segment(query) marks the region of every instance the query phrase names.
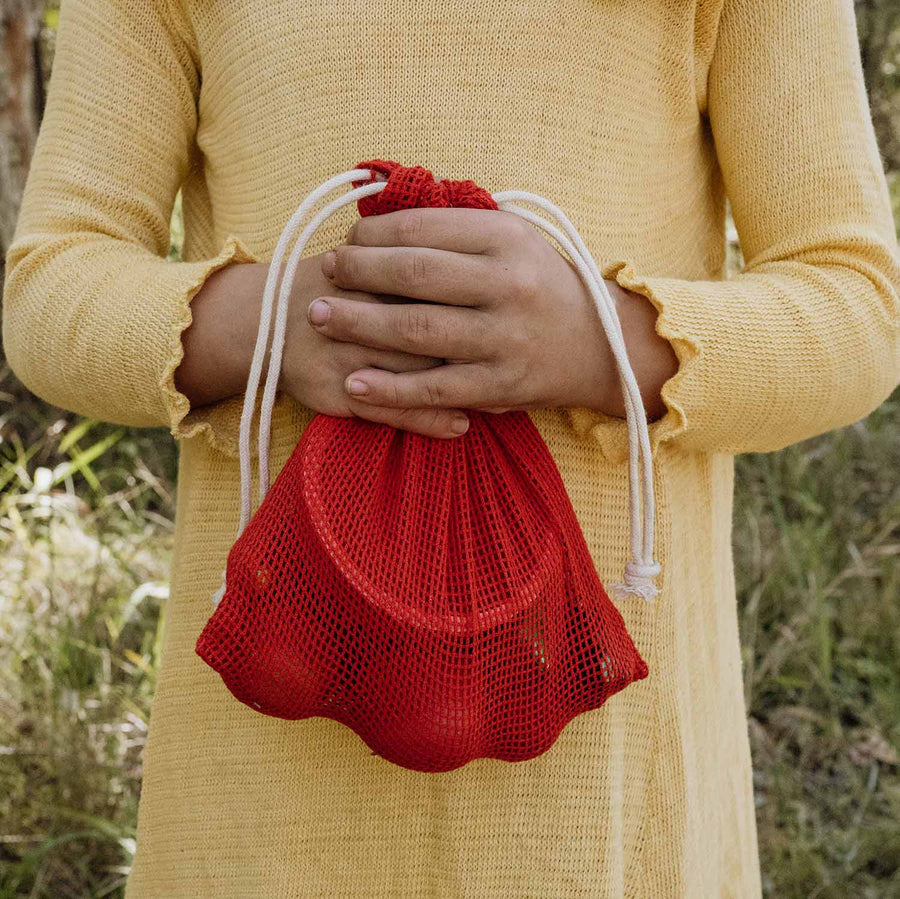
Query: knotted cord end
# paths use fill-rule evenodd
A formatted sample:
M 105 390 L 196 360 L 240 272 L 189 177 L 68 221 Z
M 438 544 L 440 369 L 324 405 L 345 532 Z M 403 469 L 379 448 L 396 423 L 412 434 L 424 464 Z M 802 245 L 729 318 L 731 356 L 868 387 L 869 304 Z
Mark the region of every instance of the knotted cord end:
M 646 602 L 651 602 L 654 596 L 661 592 L 660 588 L 656 586 L 653 580 L 661 571 L 661 565 L 656 561 L 646 564 L 630 561 L 625 565 L 624 583 L 617 583 L 610 585 L 617 598 L 624 599 L 631 595 L 641 596 Z

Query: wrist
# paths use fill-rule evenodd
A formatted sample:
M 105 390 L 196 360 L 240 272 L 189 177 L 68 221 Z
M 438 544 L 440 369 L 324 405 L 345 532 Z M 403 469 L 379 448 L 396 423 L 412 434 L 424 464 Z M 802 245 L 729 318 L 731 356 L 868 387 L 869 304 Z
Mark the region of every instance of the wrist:
M 618 369 L 606 332 L 592 297 L 590 304 L 597 336 L 596 341 L 592 342 L 588 378 L 582 383 L 586 390 L 586 395 L 578 405 L 593 411 L 614 417 L 625 417 L 625 412 Z M 623 315 L 629 299 L 629 292 L 619 286 L 616 282 L 605 279 L 604 283 L 613 301 L 617 315 L 624 328 Z
M 679 363 L 670 342 L 656 333 L 656 324 L 659 314 L 653 303 L 643 294 L 628 290 L 614 281 L 606 280 L 606 285 L 614 302 L 623 335 L 627 356 L 639 388 L 644 412 L 648 421 L 654 421 L 665 414 L 666 406 L 661 397 L 661 389 L 665 382 L 677 372 Z M 618 369 L 607 340 L 606 349 L 613 367 L 612 376 L 607 378 L 598 395 L 594 409 L 615 418 L 626 418 L 626 413 Z
M 268 267 L 261 263 L 233 263 L 212 273 L 190 302 L 192 324 L 182 333 L 183 358 L 175 374 L 176 385 L 189 399 L 192 406 L 201 406 L 235 395 L 242 390 L 249 371 L 259 318 L 260 302 Z

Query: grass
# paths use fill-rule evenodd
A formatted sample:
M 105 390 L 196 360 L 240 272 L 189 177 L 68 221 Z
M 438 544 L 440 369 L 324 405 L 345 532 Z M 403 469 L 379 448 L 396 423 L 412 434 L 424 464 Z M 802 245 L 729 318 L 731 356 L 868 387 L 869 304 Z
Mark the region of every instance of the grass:
M 767 895 L 782 897 L 900 897 L 900 745 L 900 481 L 900 391 L 864 422 L 775 453 L 739 457 L 734 542 L 740 596 L 741 628 L 757 797 L 757 811 Z
M 120 896 L 134 848 L 134 828 L 141 773 L 141 759 L 155 679 L 171 545 L 174 462 L 172 444 L 153 432 L 128 431 L 75 419 L 31 401 L 14 402 L 1 421 L 5 439 L 0 446 L 0 482 L 6 483 L 0 499 L 0 817 L 0 896 L 69 897 Z M 10 385 L 11 374 L 0 371 L 0 390 Z

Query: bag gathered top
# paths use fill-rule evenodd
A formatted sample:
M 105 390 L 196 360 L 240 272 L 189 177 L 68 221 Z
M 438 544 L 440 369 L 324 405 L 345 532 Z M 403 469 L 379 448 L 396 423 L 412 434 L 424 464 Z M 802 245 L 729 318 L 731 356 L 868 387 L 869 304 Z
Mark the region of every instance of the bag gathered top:
M 594 708 L 649 672 L 598 576 L 556 464 L 527 411 L 489 413 L 468 409 L 469 431 L 452 439 L 430 438 L 361 419 L 316 414 L 269 489 L 269 438 L 293 281 L 303 252 L 315 230 L 336 210 L 355 201 L 362 216 L 415 207 L 472 207 L 512 211 L 551 235 L 569 256 L 592 295 L 617 364 L 628 423 L 632 558 L 613 594 L 654 597 L 660 565 L 653 560 L 654 507 L 650 441 L 640 392 L 628 359 L 615 306 L 596 265 L 571 222 L 554 204 L 536 194 L 511 190 L 490 194 L 473 182 L 436 179 L 426 168 L 373 159 L 326 181 L 303 201 L 280 236 L 270 265 L 240 427 L 241 515 L 214 607 L 195 649 L 240 701 L 261 713 L 286 719 L 328 717 L 352 729 L 376 756 L 423 773 L 449 771 L 480 757 L 522 762 L 547 751 L 571 719 Z M 258 425 L 259 505 L 251 518 L 251 425 L 274 317 L 274 330 Z M 288 245 L 326 194 L 351 183 L 354 188 L 321 208 L 303 228 L 286 263 L 274 312 L 275 293 Z M 555 218 L 559 227 L 514 202 L 533 203 Z

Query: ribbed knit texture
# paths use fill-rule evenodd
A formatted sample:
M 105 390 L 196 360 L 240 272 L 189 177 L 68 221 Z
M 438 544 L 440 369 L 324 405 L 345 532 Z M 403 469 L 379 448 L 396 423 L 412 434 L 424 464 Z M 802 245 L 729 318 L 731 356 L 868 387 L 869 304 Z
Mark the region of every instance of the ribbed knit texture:
M 128 899 L 296 897 L 542 897 L 751 898 L 761 893 L 731 551 L 733 453 L 773 450 L 865 417 L 900 379 L 900 261 L 861 75 L 851 0 L 498 0 L 301 3 L 282 0 L 63 0 L 48 103 L 8 264 L 3 324 L 7 358 L 27 387 L 55 404 L 107 421 L 170 427 L 182 440 L 172 590 L 146 762 L 136 855 Z M 347 727 L 325 719 L 290 722 L 267 718 L 238 703 L 194 651 L 237 524 L 239 479 L 236 449 L 241 397 L 195 411 L 173 385 L 191 298 L 211 272 L 225 264 L 268 260 L 287 218 L 311 188 L 364 158 L 389 158 L 488 188 L 532 190 L 558 203 L 578 228 L 607 277 L 647 296 L 660 312 L 656 329 L 674 345 L 681 367 L 663 390 L 667 413 L 650 427 L 655 463 L 660 596 L 619 603 L 625 622 L 651 672 L 602 708 L 575 719 L 546 754 L 521 764 L 479 759 L 454 772 L 421 775 L 376 758 Z M 617 577 L 628 555 L 627 424 L 583 409 L 542 409 L 531 414 L 558 465 L 601 579 Z M 312 412 L 282 398 L 276 406 L 272 458 L 275 474 L 293 449 Z M 740 275 L 723 281 L 725 192 L 730 196 L 747 263 Z M 165 262 L 171 205 L 182 182 L 186 233 L 183 263 Z M 348 206 L 314 237 L 311 254 L 339 244 L 356 213 Z

